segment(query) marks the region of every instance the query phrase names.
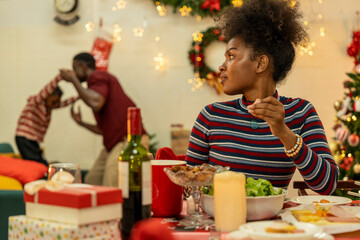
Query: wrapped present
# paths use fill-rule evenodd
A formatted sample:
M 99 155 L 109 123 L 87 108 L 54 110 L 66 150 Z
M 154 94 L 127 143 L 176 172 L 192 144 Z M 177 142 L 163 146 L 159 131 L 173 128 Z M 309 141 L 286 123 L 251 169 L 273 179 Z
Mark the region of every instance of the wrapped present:
M 62 189 L 55 191 L 51 191 L 44 188 L 40 189 L 32 195 L 25 191 L 24 194 L 24 199 L 26 207 L 26 216 L 30 217 L 67 223 L 79 224 L 78 225 L 110 220 L 122 218 L 122 203 L 123 201 L 121 191 L 120 189 L 112 187 L 98 186 L 83 184 L 68 184 Z
M 67 239 L 76 240 L 109 240 L 120 239 L 118 226 L 119 220 L 106 221 L 90 224 L 79 225 L 66 223 L 62 223 L 50 221 L 31 218 L 23 215 L 18 216 L 13 216 L 9 217 L 9 224 L 8 239 L 11 240 L 17 239 L 22 240 L 34 239 L 39 240 L 63 240 Z

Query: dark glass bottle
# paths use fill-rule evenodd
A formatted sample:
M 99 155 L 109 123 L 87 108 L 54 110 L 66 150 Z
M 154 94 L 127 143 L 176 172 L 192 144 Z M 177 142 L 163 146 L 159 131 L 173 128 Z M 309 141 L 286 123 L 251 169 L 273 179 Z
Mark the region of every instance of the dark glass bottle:
M 119 186 L 122 190 L 124 200 L 123 205 L 123 217 L 120 226 L 122 239 L 128 239 L 134 224 L 138 221 L 143 219 L 150 218 L 151 214 L 151 203 L 152 199 L 151 184 L 151 167 L 149 155 L 147 149 L 140 144 L 142 128 L 140 109 L 133 107 L 128 108 L 127 119 L 128 143 L 127 145 L 120 154 L 119 159 Z

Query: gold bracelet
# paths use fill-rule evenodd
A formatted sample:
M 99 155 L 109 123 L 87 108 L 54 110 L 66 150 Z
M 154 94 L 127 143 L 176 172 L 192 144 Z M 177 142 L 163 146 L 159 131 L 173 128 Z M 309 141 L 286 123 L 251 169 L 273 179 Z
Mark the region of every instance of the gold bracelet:
M 294 157 L 295 156 L 299 153 L 301 148 L 302 148 L 303 141 L 300 135 L 296 134 L 297 139 L 296 143 L 294 147 L 288 150 L 285 148 L 284 147 L 286 155 L 290 157 Z
M 288 150 L 285 148 L 285 152 L 289 154 L 293 153 L 294 152 L 295 152 L 298 147 L 300 143 L 301 139 L 300 135 L 296 134 L 297 139 L 296 143 L 294 147 Z
M 292 158 L 293 158 L 298 155 L 302 147 L 303 143 L 303 142 L 302 140 L 299 146 L 296 151 L 291 154 L 287 155 Z

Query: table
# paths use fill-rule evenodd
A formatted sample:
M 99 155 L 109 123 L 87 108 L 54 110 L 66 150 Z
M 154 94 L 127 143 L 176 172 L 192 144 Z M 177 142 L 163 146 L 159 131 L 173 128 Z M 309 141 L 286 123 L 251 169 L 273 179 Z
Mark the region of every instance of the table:
M 209 232 L 183 232 L 177 231 L 179 232 L 173 232 L 173 237 L 174 235 L 175 240 L 209 240 L 210 234 Z M 360 240 L 360 231 L 356 231 L 355 232 L 351 232 L 339 234 L 332 235 L 335 237 L 335 240 Z M 225 240 L 227 234 L 225 233 L 226 234 L 222 234 L 222 236 L 221 240 Z
M 210 234 L 209 232 L 205 231 L 183 231 L 179 230 L 181 231 L 174 231 L 173 234 L 175 240 L 209 240 Z M 332 234 L 335 238 L 335 240 L 360 240 L 360 230 L 356 231 L 337 234 Z M 182 211 L 181 215 L 186 215 L 186 202 L 184 201 L 183 211 Z M 289 204 L 284 204 L 284 208 L 291 207 L 292 207 L 298 204 L 287 203 Z M 221 240 L 225 240 L 226 238 L 227 233 L 223 233 L 222 236 Z

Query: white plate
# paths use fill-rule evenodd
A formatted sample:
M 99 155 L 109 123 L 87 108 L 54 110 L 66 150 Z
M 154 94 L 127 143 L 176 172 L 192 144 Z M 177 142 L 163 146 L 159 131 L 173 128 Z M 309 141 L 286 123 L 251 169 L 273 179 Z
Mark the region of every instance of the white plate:
M 347 204 L 352 202 L 352 200 L 348 198 L 344 197 L 335 196 L 319 195 L 313 195 L 309 196 L 301 196 L 295 197 L 290 200 L 291 201 L 295 203 L 304 204 L 311 204 L 314 202 L 312 201 L 317 201 L 319 205 L 334 205 Z M 330 201 L 330 203 L 321 203 L 319 202 L 323 199 L 327 199 L 326 200 Z
M 226 240 L 251 240 L 248 235 L 239 230 L 232 232 L 226 235 Z M 334 240 L 335 238 L 331 235 L 324 232 L 323 232 L 319 234 L 315 234 L 314 239 L 315 240 Z
M 316 225 L 300 222 L 293 223 L 297 229 L 302 229 L 306 232 L 302 233 L 291 233 L 287 234 L 279 233 L 267 233 L 265 229 L 274 223 L 276 221 L 259 221 L 257 222 L 253 222 L 245 224 L 240 227 L 240 231 L 244 233 L 250 237 L 255 240 L 276 240 L 274 239 L 283 240 L 308 240 L 316 238 L 316 236 L 322 234 L 323 231 L 321 227 Z

